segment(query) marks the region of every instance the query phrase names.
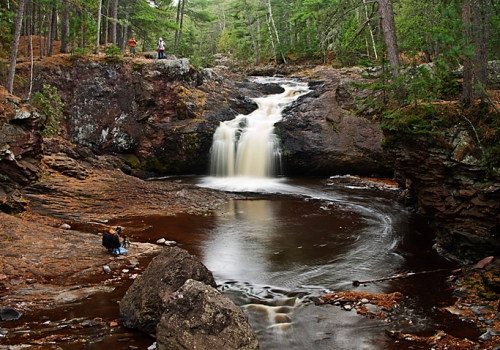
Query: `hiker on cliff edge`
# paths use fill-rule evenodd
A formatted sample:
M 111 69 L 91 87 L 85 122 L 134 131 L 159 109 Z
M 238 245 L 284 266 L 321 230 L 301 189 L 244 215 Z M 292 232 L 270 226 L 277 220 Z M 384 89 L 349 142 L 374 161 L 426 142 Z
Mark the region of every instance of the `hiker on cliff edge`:
M 136 44 L 137 44 L 134 38 L 135 37 L 131 37 L 129 40 L 130 54 L 133 58 L 135 56 L 135 52 Z
M 156 44 L 157 44 L 158 58 L 159 59 L 163 59 L 165 58 L 164 54 L 165 48 L 165 43 L 161 37 L 160 37 Z

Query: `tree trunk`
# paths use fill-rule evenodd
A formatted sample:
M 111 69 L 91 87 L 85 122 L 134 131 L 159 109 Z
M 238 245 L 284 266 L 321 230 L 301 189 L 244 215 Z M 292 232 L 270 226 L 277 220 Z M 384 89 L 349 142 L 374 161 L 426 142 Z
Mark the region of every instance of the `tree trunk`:
M 179 28 L 176 45 L 174 49 L 174 52 L 177 54 L 181 40 L 182 36 L 183 26 L 183 22 L 185 5 L 187 0 L 183 0 L 181 1 L 179 0 L 179 2 L 181 2 L 180 14 L 179 21 Z
M 378 5 L 379 9 L 379 15 L 382 29 L 386 45 L 387 54 L 391 67 L 393 67 L 393 75 L 398 75 L 399 59 L 397 42 L 393 10 L 392 5 L 392 0 L 377 0 Z
M 371 41 L 375 59 L 378 59 L 378 55 L 376 47 L 375 39 L 374 38 L 372 25 L 370 20 L 371 20 L 370 16 L 368 16 L 368 11 L 366 3 L 366 0 L 363 0 L 364 8 L 365 15 L 369 30 Z M 368 49 L 368 44 L 367 47 Z
M 19 0 L 18 7 L 17 15 L 15 23 L 14 32 L 14 40 L 11 57 L 9 69 L 9 73 L 7 83 L 7 89 L 9 93 L 13 93 L 13 88 L 15 72 L 16 62 L 20 35 L 24 9 L 26 0 Z
M 57 25 L 57 11 L 56 6 L 57 5 L 53 4 L 50 10 L 49 22 L 48 31 L 48 37 L 47 56 L 51 58 L 53 51 L 53 45 L 54 37 L 56 33 L 55 32 Z M 53 25 L 55 21 L 56 25 Z
M 117 44 L 117 22 L 118 4 L 118 0 L 113 0 L 112 7 L 112 12 L 111 16 L 112 20 L 111 36 L 111 40 L 112 44 L 116 46 Z
M 101 22 L 102 3 L 102 0 L 99 0 L 98 10 L 97 25 L 97 34 L 95 52 L 96 54 L 99 53 L 100 38 Z
M 274 21 L 274 17 L 273 17 L 271 4 L 270 0 L 268 0 L 268 10 L 271 23 L 275 32 L 276 40 L 277 42 L 277 46 L 279 50 L 284 63 L 286 64 L 287 62 L 285 57 L 283 53 L 282 47 L 277 29 Z
M 122 40 L 122 51 L 125 53 L 127 45 L 128 33 L 128 26 L 130 7 L 130 3 L 127 3 L 125 9 L 125 20 L 123 25 Z
M 69 53 L 70 51 L 69 40 L 69 1 L 67 0 L 62 0 L 61 26 L 61 47 L 60 52 L 63 53 Z
M 174 50 L 173 54 L 176 55 L 177 53 L 178 44 L 179 40 L 179 37 L 180 27 L 179 27 L 179 29 L 176 29 L 174 39 Z M 177 9 L 176 24 L 179 26 L 180 26 L 180 23 L 182 1 L 178 0 Z
M 488 77 L 488 70 L 487 72 L 488 60 L 489 32 L 491 0 L 472 0 L 471 5 L 473 24 L 473 33 L 475 46 L 474 55 L 474 86 L 477 86 L 477 94 L 484 103 L 486 92 L 485 93 Z
M 58 25 L 58 15 L 57 4 L 54 4 L 53 6 L 52 27 L 52 40 L 59 40 Z
M 249 9 L 246 0 L 243 0 L 244 5 L 245 7 L 246 19 L 248 26 L 249 32 L 251 37 L 252 45 L 255 59 L 255 63 L 257 66 L 260 62 L 260 56 L 258 51 L 254 33 L 252 23 L 253 22 L 251 18 Z
M 472 56 L 465 54 L 463 62 L 463 82 L 461 102 L 464 106 L 468 106 L 472 103 L 473 99 L 473 67 Z M 465 48 L 469 47 L 472 43 L 471 15 L 471 11 L 470 0 L 464 0 L 462 10 L 462 14 L 463 36 L 465 43 Z

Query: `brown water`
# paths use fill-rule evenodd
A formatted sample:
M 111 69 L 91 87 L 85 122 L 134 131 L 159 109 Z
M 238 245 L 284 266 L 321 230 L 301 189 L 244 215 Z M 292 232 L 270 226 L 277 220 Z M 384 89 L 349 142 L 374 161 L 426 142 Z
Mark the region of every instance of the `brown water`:
M 478 335 L 455 318 L 444 315 L 434 308 L 453 304 L 451 292 L 445 282 L 447 272 L 416 276 L 407 279 L 374 283 L 353 287 L 351 281 L 381 278 L 404 272 L 417 272 L 456 267 L 437 255 L 432 248 L 431 232 L 423 219 L 396 203 L 397 194 L 393 192 L 364 189 L 352 189 L 328 186 L 323 179 L 284 179 L 263 183 L 221 183 L 216 179 L 191 177 L 187 178 L 170 178 L 163 181 L 181 181 L 219 188 L 245 185 L 246 190 L 264 193 L 254 199 L 231 201 L 210 215 L 202 216 L 185 215 L 129 218 L 111 223 L 124 226 L 131 241 L 154 242 L 160 238 L 176 241 L 178 245 L 196 256 L 212 271 L 221 291 L 244 309 L 258 335 L 262 349 L 398 349 L 397 345 L 384 336 L 384 329 L 393 329 L 422 334 L 433 334 L 439 328 L 454 336 L 474 338 Z M 325 293 L 351 290 L 379 293 L 402 292 L 405 296 L 404 308 L 388 322 L 367 319 L 334 306 L 315 307 L 310 299 Z M 54 320 L 99 317 L 108 321 L 118 319 L 118 302 L 131 281 L 111 294 L 94 295 L 86 302 L 47 314 L 43 313 L 35 317 Z M 117 327 L 114 334 L 96 329 L 93 334 L 81 333 L 81 338 L 93 339 L 85 343 L 74 343 L 70 349 L 93 349 L 126 348 L 129 344 L 145 350 L 154 340 L 136 332 Z M 73 334 L 92 330 L 67 330 Z M 278 192 L 285 195 L 283 199 L 276 198 Z M 146 266 L 148 262 L 142 260 L 141 265 Z
M 231 201 L 209 216 L 191 216 L 136 218 L 121 222 L 124 226 L 141 227 L 132 239 L 153 242 L 160 238 L 176 241 L 178 245 L 198 257 L 212 271 L 221 290 L 246 311 L 254 328 L 258 332 L 261 349 L 383 349 L 396 346 L 382 335 L 385 329 L 395 329 L 422 334 L 432 334 L 438 328 L 460 337 L 473 337 L 478 336 L 455 318 L 445 316 L 434 308 L 452 304 L 452 294 L 445 282 L 448 272 L 417 276 L 408 279 L 367 284 L 356 288 L 351 285 L 353 280 L 368 280 L 390 276 L 397 273 L 425 271 L 457 267 L 434 252 L 431 239 L 432 233 L 423 219 L 398 204 L 396 192 L 362 189 L 352 189 L 329 186 L 323 179 L 286 179 L 266 181 L 237 180 L 192 177 L 180 179 L 170 178 L 165 181 L 183 181 L 221 189 L 260 192 L 272 197 L 281 192 L 287 199 L 265 198 Z M 402 292 L 405 296 L 405 308 L 388 323 L 366 319 L 335 307 L 316 307 L 310 302 L 311 298 L 330 292 L 352 290 L 377 293 Z M 297 195 L 297 199 L 290 199 L 289 194 Z

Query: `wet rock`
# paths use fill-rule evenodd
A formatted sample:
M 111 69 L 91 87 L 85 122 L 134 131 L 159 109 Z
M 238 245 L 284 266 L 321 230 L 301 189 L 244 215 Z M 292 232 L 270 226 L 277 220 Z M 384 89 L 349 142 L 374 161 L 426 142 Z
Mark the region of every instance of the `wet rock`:
M 351 311 L 352 309 L 352 305 L 348 304 L 344 304 L 343 306 L 342 304 L 342 308 L 347 311 Z
M 13 308 L 9 306 L 4 306 L 6 307 L 0 307 L 0 320 L 5 321 L 10 321 L 17 320 L 21 318 L 22 314 Z
M 486 332 L 479 336 L 479 340 L 486 341 L 488 341 L 492 339 L 492 336 L 490 331 L 488 329 Z
M 283 120 L 276 124 L 277 133 L 282 142 L 287 174 L 296 175 L 331 175 L 332 169 L 336 169 L 337 174 L 353 174 L 368 175 L 374 173 L 384 174 L 392 176 L 393 172 L 390 161 L 386 156 L 381 143 L 383 134 L 378 123 L 362 116 L 355 115 L 352 111 L 356 109 L 353 102 L 360 92 L 355 89 L 347 90 L 339 89 L 341 82 L 349 83 L 346 77 L 342 77 L 340 72 L 330 72 L 328 81 L 316 86 L 313 92 L 301 97 L 293 104 L 285 109 Z
M 491 313 L 492 311 L 489 309 L 485 307 L 471 307 L 470 309 L 474 314 L 479 316 L 480 315 L 487 315 Z
M 174 349 L 198 349 L 202 350 L 221 349 L 259 349 L 257 336 L 250 326 L 246 316 L 241 309 L 215 289 L 198 281 L 187 280 L 185 284 L 177 291 L 171 295 L 165 306 L 165 311 L 158 325 L 156 336 L 157 340 L 157 348 L 161 350 Z
M 111 273 L 111 268 L 109 266 L 105 265 L 103 266 L 102 267 L 103 272 L 107 274 Z
M 164 244 L 166 240 L 165 238 L 160 238 L 162 239 L 159 239 L 155 242 L 158 244 Z
M 215 288 L 216 284 L 212 274 L 203 264 L 185 250 L 175 247 L 164 247 L 158 256 L 154 258 L 141 277 L 135 280 L 132 285 L 127 291 L 120 303 L 120 316 L 125 327 L 132 328 L 136 328 L 148 334 L 152 335 L 156 335 L 156 327 L 165 309 L 165 305 L 171 294 L 180 288 L 188 279 L 192 279 L 200 281 Z

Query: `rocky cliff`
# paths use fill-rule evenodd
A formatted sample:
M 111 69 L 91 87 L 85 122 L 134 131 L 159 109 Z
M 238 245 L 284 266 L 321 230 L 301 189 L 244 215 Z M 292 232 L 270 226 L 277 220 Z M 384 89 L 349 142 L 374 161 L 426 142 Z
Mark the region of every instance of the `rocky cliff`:
M 9 94 L 5 88 L 0 85 L 0 210 L 8 213 L 13 212 L 22 211 L 27 202 L 22 197 L 20 190 L 25 186 L 39 179 L 42 174 L 41 153 L 41 137 L 39 131 L 39 124 L 41 115 L 33 108 L 23 103 L 20 98 Z
M 401 199 L 408 204 L 414 204 L 420 213 L 427 217 L 436 231 L 436 248 L 452 258 L 473 262 L 490 255 L 496 256 L 500 251 L 500 173 L 497 167 L 485 167 L 483 155 L 485 149 L 478 140 L 474 130 L 468 120 L 455 118 L 448 126 L 435 127 L 430 134 L 419 134 L 408 132 L 386 132 L 387 140 L 387 149 L 394 156 L 398 181 L 406 188 Z
M 65 104 L 64 137 L 80 147 L 87 147 L 97 154 L 120 154 L 138 174 L 142 171 L 185 174 L 207 174 L 210 149 L 214 132 L 220 122 L 231 119 L 237 114 L 248 114 L 257 107 L 250 98 L 280 92 L 279 86 L 258 84 L 243 78 L 236 78 L 224 70 L 194 69 L 186 59 L 157 61 L 145 59 L 137 59 L 116 63 L 101 61 L 73 61 L 50 65 L 38 70 L 34 80 L 34 91 L 40 90 L 44 84 L 56 86 Z M 389 173 L 391 168 L 383 154 L 381 143 L 382 133 L 377 123 L 356 116 L 352 113 L 358 91 L 350 86 L 350 82 L 360 78 L 360 70 L 342 70 L 324 69 L 315 73 L 311 85 L 316 91 L 299 101 L 287 111 L 285 121 L 277 127 L 285 151 L 286 171 L 288 175 L 355 173 Z M 308 72 L 296 77 L 311 81 Z M 19 74 L 28 74 L 26 66 Z

